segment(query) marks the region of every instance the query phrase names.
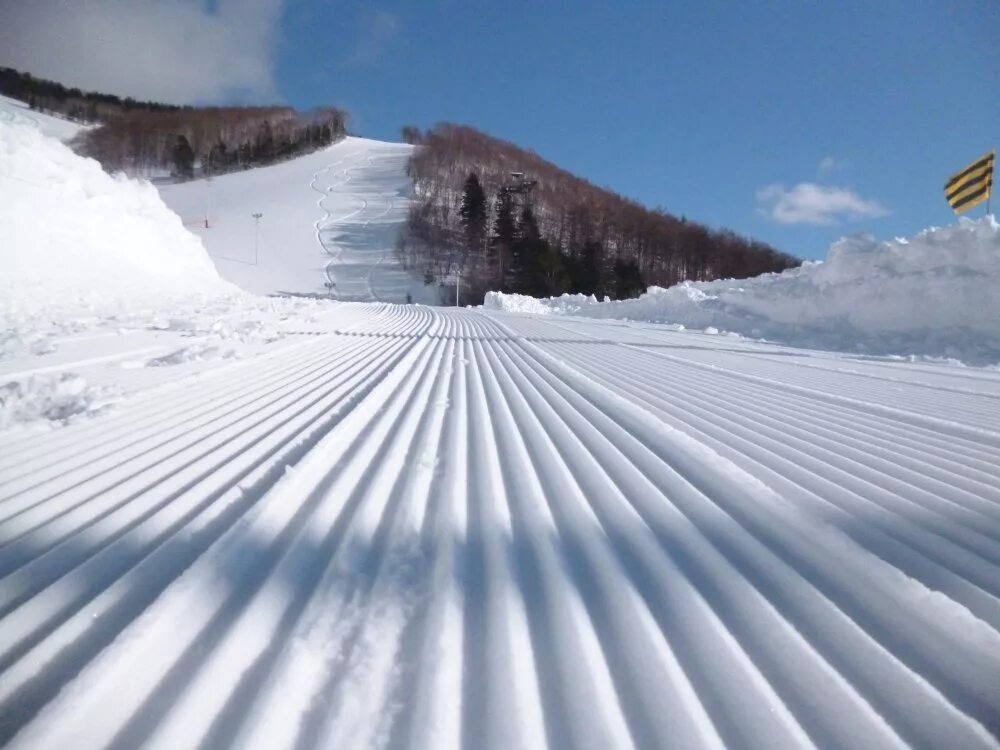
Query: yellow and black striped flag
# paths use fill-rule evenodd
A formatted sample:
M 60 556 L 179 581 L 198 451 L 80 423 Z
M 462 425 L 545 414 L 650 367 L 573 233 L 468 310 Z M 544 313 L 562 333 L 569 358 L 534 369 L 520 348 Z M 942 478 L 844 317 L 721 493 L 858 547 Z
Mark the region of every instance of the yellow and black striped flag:
M 944 188 L 947 201 L 956 214 L 961 214 L 978 204 L 989 199 L 993 182 L 995 155 L 995 149 L 951 177 Z

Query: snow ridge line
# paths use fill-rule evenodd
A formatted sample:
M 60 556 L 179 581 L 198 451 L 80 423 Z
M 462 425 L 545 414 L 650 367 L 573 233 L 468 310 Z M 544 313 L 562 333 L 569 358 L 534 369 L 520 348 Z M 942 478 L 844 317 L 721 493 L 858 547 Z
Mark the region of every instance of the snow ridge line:
M 849 461 L 852 473 L 860 465 L 877 472 L 884 467 L 920 492 L 932 488 L 946 497 L 966 492 L 959 504 L 950 506 L 949 510 L 957 510 L 967 504 L 979 508 L 980 513 L 1000 519 L 1000 489 L 996 467 L 983 463 L 984 472 L 978 472 L 972 465 L 976 462 L 957 454 L 949 461 L 923 459 L 912 460 L 918 453 L 896 443 L 862 438 L 854 431 L 843 428 L 825 414 L 821 420 L 806 410 L 789 408 L 786 401 L 771 398 L 764 389 L 736 387 L 724 392 L 664 369 L 657 369 L 653 375 L 637 379 L 634 374 L 643 363 L 643 357 L 621 357 L 611 365 L 596 352 L 571 351 L 567 345 L 554 345 L 553 349 L 564 353 L 592 372 L 613 371 L 650 393 L 660 393 L 665 386 L 693 396 L 691 408 L 698 409 L 700 401 L 721 406 L 727 416 L 746 415 L 755 428 L 768 429 L 768 425 L 798 437 L 812 449 L 816 446 L 827 448 L 832 460 L 840 464 Z M 886 446 L 880 451 L 879 442 Z
M 226 506 L 232 503 L 220 502 L 224 497 L 226 493 L 232 494 L 232 489 L 225 490 L 226 485 L 223 485 L 222 494 L 208 495 L 208 502 L 201 502 L 199 506 L 202 509 L 196 512 L 201 515 L 190 516 L 192 514 L 187 514 L 186 518 L 193 518 L 198 521 L 197 526 L 203 529 L 206 528 L 206 523 L 210 527 L 215 517 L 218 517 L 220 512 L 226 510 Z M 178 545 L 174 543 L 176 539 L 180 544 L 182 550 L 187 540 L 182 540 L 176 536 L 176 526 L 172 526 L 171 522 L 167 521 L 168 525 L 163 532 L 154 531 L 155 526 L 149 529 L 154 533 L 149 539 L 152 544 L 148 551 L 144 550 L 140 552 L 140 558 L 131 563 L 133 566 L 141 560 L 146 558 L 151 554 L 155 552 L 160 554 L 163 549 L 161 540 L 166 540 L 168 548 L 171 544 L 176 549 Z M 252 463 L 249 473 L 245 470 L 239 475 L 246 478 L 239 480 L 240 486 L 249 488 L 256 486 L 251 477 L 255 475 L 259 476 L 266 481 L 274 481 L 265 479 L 269 476 L 276 478 L 280 475 L 274 474 L 272 467 L 277 468 L 282 464 L 274 464 L 272 458 L 271 462 L 265 463 L 257 463 L 255 469 Z M 363 403 L 363 396 L 378 384 L 382 378 L 371 379 L 366 373 L 375 372 L 370 369 L 363 368 L 357 372 L 359 374 L 355 377 L 368 378 L 368 381 L 361 390 L 355 388 L 341 388 L 339 392 L 348 397 L 347 403 Z M 300 412 L 309 419 L 312 419 L 315 425 L 317 419 L 324 419 L 329 424 L 336 425 L 340 418 L 336 410 L 331 412 L 329 406 L 324 406 L 324 401 L 313 401 L 320 410 L 312 409 L 315 416 L 309 417 L 305 412 Z M 404 340 L 390 340 L 383 341 L 382 347 L 397 352 L 394 357 L 390 362 L 400 362 L 399 358 L 403 355 L 398 352 L 406 352 L 418 343 L 418 339 L 408 341 Z M 127 585 L 122 583 L 123 579 L 121 580 L 101 595 L 101 598 L 106 598 L 107 593 L 117 589 L 118 594 L 108 602 L 108 606 L 115 606 L 116 602 L 115 600 L 124 595 L 134 594 Z M 291 455 L 304 455 L 310 446 L 317 438 L 312 438 L 304 444 L 299 439 L 286 443 L 292 450 Z M 245 498 L 233 507 L 242 507 L 241 513 L 247 509 L 247 500 L 253 501 L 255 494 L 245 491 L 237 489 L 238 495 L 232 499 L 236 500 L 241 494 Z M 24 619 L 7 617 L 2 621 L 0 621 L 0 628 L 10 635 L 12 631 L 8 630 L 11 626 L 17 628 L 17 619 Z M 12 670 L 4 673 L 3 687 L 0 691 L 0 695 L 4 698 L 9 698 L 9 689 L 12 683 L 7 679 L 10 674 L 17 670 Z M 9 647 L 5 649 L 6 655 L 3 662 L 8 664 L 7 659 L 11 655 L 8 648 L 18 643 L 20 639 L 12 637 L 5 637 L 4 642 Z M 32 609 L 37 611 L 39 605 L 42 605 L 46 597 L 40 596 L 36 596 L 32 601 Z M 180 509 L 171 504 L 162 506 L 165 510 L 169 508 L 174 516 L 178 515 Z M 59 598 L 58 591 L 53 592 L 51 586 L 48 592 L 54 604 Z M 38 636 L 44 636 L 51 625 L 47 626 L 43 626 L 43 631 L 37 634 L 32 640 L 38 642 Z M 384 364 L 381 368 L 383 376 L 394 369 L 393 364 L 386 367 Z M 150 516 L 144 523 L 147 527 L 156 520 L 156 516 Z M 268 456 L 279 455 L 274 453 L 274 449 L 268 449 L 264 454 L 264 459 Z M 331 428 L 327 426 L 319 433 L 319 437 L 328 432 Z M 50 635 L 49 639 L 42 643 L 43 647 L 54 642 Z M 188 533 L 189 538 L 196 536 L 194 527 Z M 37 584 L 37 580 L 32 576 L 28 576 L 28 581 L 33 581 Z M 287 439 L 278 435 L 277 438 L 280 446 L 280 441 Z M 136 531 L 130 531 L 131 538 L 136 536 Z M 297 432 L 290 433 L 293 437 L 298 434 L 309 434 Z M 74 619 L 79 620 L 79 616 L 75 616 L 68 622 L 72 623 Z M 273 437 L 268 439 L 272 444 L 276 441 Z M 20 628 L 26 637 L 30 631 L 25 631 Z M 93 589 L 93 584 L 90 587 L 96 594 L 99 589 Z M 75 572 L 82 569 L 78 567 L 73 569 L 75 576 Z M 228 487 L 232 488 L 237 486 L 229 483 Z M 163 534 L 169 532 L 170 536 L 163 537 Z M 65 605 L 62 605 L 60 610 L 65 611 Z M 27 626 L 33 630 L 38 626 Z M 182 514 L 182 522 L 187 523 L 189 521 L 183 520 L 184 516 Z M 45 617 L 51 622 L 51 615 Z M 5 592 L 11 590 L 4 586 Z M 31 620 L 38 622 L 36 618 L 32 617 Z M 10 583 L 9 577 L 4 583 Z M 163 520 L 157 525 L 162 526 Z M 131 570 L 138 570 L 134 566 Z M 24 651 L 21 647 L 18 651 Z M 164 511 L 159 512 L 162 516 Z M 65 629 L 65 625 L 60 627 Z M 186 495 L 191 496 L 190 492 Z M 302 424 L 308 425 L 308 422 Z M 128 567 L 124 570 L 130 570 Z M 301 430 L 301 426 L 297 429 Z M 41 560 L 45 560 L 44 556 Z M 54 592 L 55 596 L 51 596 Z M 132 595 L 132 599 L 136 598 Z
M 745 428 L 733 423 L 716 427 L 713 411 L 688 403 L 667 403 L 651 397 L 653 392 L 629 384 L 630 377 L 623 371 L 616 374 L 614 383 L 665 422 L 678 425 L 745 467 L 750 458 L 753 472 L 768 471 L 773 482 L 787 485 L 794 482 L 796 496 L 806 490 L 818 505 L 817 512 L 853 535 L 866 536 L 871 549 L 880 550 L 891 545 L 899 553 L 902 547 L 896 538 L 910 547 L 909 564 L 903 567 L 912 577 L 941 585 L 942 576 L 949 578 L 949 590 L 972 610 L 991 623 L 998 623 L 1000 587 L 996 585 L 998 569 L 967 551 L 977 549 L 989 559 L 998 560 L 997 546 L 974 519 L 963 528 L 946 513 L 905 501 L 902 496 L 882 489 L 847 472 L 833 474 L 802 448 L 782 450 L 780 443 L 762 440 L 759 423 L 749 422 Z M 867 528 L 872 523 L 882 529 L 882 536 L 873 540 Z M 965 591 L 968 583 L 974 581 L 981 594 Z M 868 517 L 865 527 L 854 523 L 855 515 Z M 587 373 L 607 385 L 611 384 L 588 367 Z M 927 562 L 934 566 L 927 579 Z M 981 591 L 991 591 L 991 596 L 982 598 Z
M 248 361 L 230 361 L 222 368 L 164 384 L 134 397 L 131 403 L 142 406 L 124 415 L 111 415 L 108 421 L 76 425 L 71 433 L 61 432 L 19 436 L 15 444 L 6 448 L 0 456 L 0 488 L 17 475 L 11 473 L 12 468 L 25 466 L 36 472 L 54 461 L 54 454 L 63 449 L 79 450 L 80 445 L 102 440 L 104 433 L 113 430 L 127 436 L 134 434 L 135 427 L 150 424 L 159 425 L 162 417 L 182 412 L 168 397 L 182 391 L 194 400 L 201 396 L 208 397 L 209 393 L 225 394 L 262 372 L 261 365 L 277 361 L 278 369 L 284 369 L 289 353 L 322 345 L 321 339 L 310 339 L 284 345 Z M 383 306 L 364 306 L 362 315 L 347 323 L 361 306 L 345 303 L 337 306 L 337 323 L 325 336 L 351 336 L 359 326 L 379 326 L 391 335 L 415 335 L 427 326 L 432 316 L 418 308 L 394 308 Z M 340 323 L 342 317 L 348 320 Z
M 547 354 L 543 354 L 539 355 L 537 352 L 533 352 L 533 356 L 541 356 L 546 363 L 545 367 L 553 371 L 561 373 L 557 377 L 561 380 L 571 382 L 575 382 L 579 380 L 580 376 L 570 369 L 564 364 L 553 359 Z M 990 726 L 989 713 L 988 705 L 990 705 L 988 701 L 987 704 L 979 704 L 981 708 L 971 709 L 980 716 L 980 721 L 984 721 L 986 726 Z M 967 700 L 971 702 L 967 705 L 971 707 L 976 705 L 977 699 L 972 696 L 974 695 L 967 692 L 962 700 Z M 980 693 L 978 694 L 983 695 L 982 690 L 988 690 L 987 683 L 980 682 L 980 687 L 975 690 Z M 595 402 L 596 396 L 592 394 L 587 398 L 587 402 Z M 740 529 L 754 528 L 753 524 L 749 525 L 741 525 Z M 525 344 L 521 346 L 529 346 L 532 350 L 536 349 L 537 345 L 533 344 Z M 958 689 L 960 694 L 963 690 L 956 685 L 952 685 L 950 689 Z M 924 649 L 920 649 L 916 652 L 923 654 L 927 653 Z M 983 673 L 980 673 L 980 680 L 987 679 Z M 811 581 L 810 585 L 816 586 L 819 581 Z M 584 382 L 594 384 L 595 381 L 581 381 L 581 385 Z M 807 538 L 815 538 L 815 534 L 809 534 Z M 996 631 L 991 631 L 995 640 L 996 635 Z M 989 700 L 996 702 L 996 695 Z M 712 493 L 712 497 L 717 497 L 719 493 Z M 741 524 L 746 524 L 745 520 L 741 519 Z M 771 542 L 766 542 L 767 546 L 771 546 Z M 800 561 L 796 567 L 802 567 Z M 740 505 L 735 505 L 734 508 L 740 508 Z M 867 627 L 875 624 L 872 621 Z M 745 562 L 740 565 L 744 566 L 748 563 Z M 590 388 L 588 384 L 587 388 L 588 392 Z M 614 403 L 620 403 L 617 399 Z M 763 531 L 763 525 L 759 528 Z M 621 439 L 625 439 L 624 434 Z M 624 405 L 624 401 L 620 402 Z M 911 722 L 911 719 L 906 720 Z M 630 432 L 635 428 L 633 427 Z M 792 540 L 794 537 L 790 537 Z
M 16 718 L 0 730 L 10 746 L 293 747 L 630 748 L 1000 746 L 997 569 L 995 449 L 981 437 L 944 438 L 885 415 L 789 393 L 773 383 L 731 378 L 700 366 L 703 347 L 674 363 L 613 335 L 571 339 L 532 319 L 412 306 L 353 305 L 332 323 L 340 331 L 262 360 L 259 379 L 246 362 L 227 365 L 206 382 L 126 403 L 119 414 L 52 433 L 54 453 L 9 485 L 0 562 L 17 563 L 0 587 L 0 715 Z M 71 473 L 64 481 L 48 476 L 65 460 Z M 873 400 L 888 383 L 865 386 Z M 865 429 L 850 430 L 853 413 Z
M 997 389 L 993 391 L 937 384 L 922 380 L 893 378 L 883 372 L 865 372 L 863 367 L 882 371 L 893 370 L 895 375 L 901 375 L 899 363 L 876 358 L 862 360 L 860 355 L 845 355 L 832 352 L 808 351 L 809 362 L 795 356 L 784 358 L 783 362 L 797 368 L 807 368 L 830 374 L 848 374 L 855 377 L 898 383 L 919 388 L 992 398 L 1000 398 L 1000 378 L 985 371 L 968 371 L 958 367 L 906 362 L 907 371 L 935 376 L 946 375 L 950 379 L 974 381 L 981 386 L 988 384 Z M 609 327 L 626 328 L 630 334 L 652 342 L 662 341 L 662 331 L 655 328 L 656 324 L 646 324 L 598 319 L 592 322 Z M 752 341 L 726 338 L 726 343 L 730 346 L 739 348 L 741 355 L 763 362 L 773 362 L 772 352 L 760 353 L 761 346 Z M 766 342 L 762 344 L 776 351 L 786 353 L 789 348 L 782 345 Z M 560 327 L 571 331 L 572 321 L 563 320 Z M 682 336 L 699 335 L 709 337 L 694 331 L 683 331 Z M 851 369 L 843 369 L 835 365 L 846 365 Z M 718 335 L 710 338 L 718 341 Z
M 173 471 L 173 458 L 185 455 L 193 446 L 206 445 L 206 451 L 191 460 L 197 460 L 209 454 L 236 429 L 246 428 L 241 418 L 225 420 L 229 417 L 239 417 L 246 412 L 237 406 L 199 426 L 181 425 L 174 435 L 168 434 L 158 443 L 142 447 L 135 455 L 139 462 L 154 451 L 159 457 L 154 464 L 148 460 L 133 469 L 129 460 L 121 461 L 117 454 L 112 459 L 113 463 L 103 468 L 88 464 L 89 476 L 62 487 L 5 520 L 4 529 L 7 533 L 0 537 L 0 552 L 5 563 L 9 564 L 10 551 L 8 545 L 26 535 L 42 524 L 46 524 L 47 543 L 54 543 L 55 528 L 65 525 L 71 515 L 83 516 L 90 523 L 103 519 L 105 512 L 95 512 L 93 504 L 108 505 L 119 485 L 152 471 Z M 251 428 L 266 418 L 277 414 L 321 388 L 337 382 L 342 372 L 349 371 L 355 364 L 348 358 L 354 353 L 348 349 L 331 358 L 312 371 L 296 374 L 298 379 L 285 387 L 284 382 L 275 388 L 254 394 L 255 398 L 242 407 L 253 407 L 255 423 L 250 424 Z M 63 509 L 46 502 L 69 490 L 88 493 L 95 484 L 101 488 L 69 508 Z M 122 472 L 127 466 L 130 473 L 114 484 L 99 484 L 108 471 Z M 46 515 L 39 519 L 31 511 L 37 508 L 46 511 Z M 377 347 L 361 345 L 357 354 L 364 355 L 366 350 Z M 76 527 L 69 533 L 79 533 L 82 527 Z M 33 544 L 32 552 L 38 554 L 39 548 Z M 347 365 L 340 365 L 341 360 L 346 360 Z M 160 468 L 165 463 L 170 469 Z
M 940 431 L 944 430 L 959 438 L 967 438 L 979 442 L 988 442 L 991 446 L 1000 447 L 1000 433 L 995 430 L 958 422 L 943 418 L 877 403 L 831 392 L 826 392 L 744 372 L 739 372 L 717 365 L 709 364 L 668 354 L 659 350 L 652 350 L 655 356 L 683 365 L 721 374 L 729 378 L 757 383 L 819 401 L 844 406 L 862 413 L 868 412 L 892 418 L 911 426 Z M 647 349 L 639 345 L 620 342 L 616 346 L 640 350 Z M 585 333 L 579 334 L 589 338 L 598 338 Z M 555 327 L 564 328 L 561 324 L 551 323 Z

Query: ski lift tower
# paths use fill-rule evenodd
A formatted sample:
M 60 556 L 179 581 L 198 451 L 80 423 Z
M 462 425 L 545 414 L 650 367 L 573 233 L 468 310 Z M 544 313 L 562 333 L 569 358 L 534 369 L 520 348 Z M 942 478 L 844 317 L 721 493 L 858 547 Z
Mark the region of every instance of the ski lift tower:
M 526 198 L 534 187 L 538 185 L 538 180 L 527 178 L 523 172 L 510 172 L 510 182 L 500 188 L 500 192 L 512 196 L 521 196 L 522 200 Z M 517 206 L 521 208 L 524 206 Z

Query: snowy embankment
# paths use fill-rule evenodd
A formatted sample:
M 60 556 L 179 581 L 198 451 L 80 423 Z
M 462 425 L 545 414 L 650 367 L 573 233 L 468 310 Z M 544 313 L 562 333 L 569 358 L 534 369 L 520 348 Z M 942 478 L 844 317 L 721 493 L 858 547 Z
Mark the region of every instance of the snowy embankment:
M 132 305 L 150 306 L 160 300 L 198 294 L 208 296 L 236 293 L 236 288 L 221 280 L 198 239 L 185 230 L 179 218 L 164 205 L 152 184 L 107 175 L 96 161 L 79 157 L 67 147 L 28 125 L 0 124 L 0 225 L 4 226 L 0 288 L 4 317 L 28 315 L 44 310 L 49 315 L 54 309 L 105 312 Z
M 221 279 L 198 238 L 187 231 L 150 183 L 106 175 L 96 161 L 80 157 L 42 130 L 54 130 L 39 117 L 0 120 L 0 377 L 11 380 L 0 391 L 0 426 L 45 417 L 56 421 L 97 410 L 120 391 L 120 376 L 96 384 L 76 372 L 67 372 L 59 363 L 78 361 L 82 350 L 95 362 L 111 357 L 130 367 L 238 356 L 245 345 L 263 343 L 280 335 L 275 309 L 304 309 L 306 304 L 255 299 Z
M 653 287 L 636 300 L 598 302 L 593 296 L 567 295 L 546 300 L 491 292 L 483 307 L 514 312 L 567 315 L 673 324 L 695 329 L 715 329 L 797 346 L 886 355 L 916 355 L 953 358 L 972 364 L 1000 363 L 1000 227 L 991 216 L 976 221 L 964 220 L 946 228 L 926 230 L 912 238 L 879 243 L 865 237 L 844 238 L 832 246 L 826 262 L 807 262 L 800 268 L 752 279 L 686 283 L 667 289 Z

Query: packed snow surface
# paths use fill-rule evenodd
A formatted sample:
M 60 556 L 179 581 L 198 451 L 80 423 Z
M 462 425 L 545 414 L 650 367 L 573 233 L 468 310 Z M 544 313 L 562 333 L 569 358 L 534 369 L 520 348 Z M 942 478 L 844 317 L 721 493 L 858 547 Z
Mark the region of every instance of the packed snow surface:
M 38 299 L 7 283 L 0 354 L 0 745 L 12 748 L 610 748 L 1000 748 L 1000 370 L 794 348 L 637 322 L 237 294 L 213 276 L 201 250 L 143 185 L 104 177 L 31 131 L 5 126 L 2 163 L 37 186 L 3 194 L 41 239 L 67 225 L 79 256 L 35 242 L 36 253 L 54 255 L 46 278 L 5 213 L 0 244 Z M 174 294 L 172 280 L 183 275 L 202 295 Z M 130 291 L 156 279 L 163 287 L 138 300 Z M 90 290 L 101 304 L 67 306 Z M 12 314 L 14 300 L 36 313 Z
M 600 301 L 591 296 L 569 295 L 544 300 L 492 292 L 484 301 L 487 308 L 543 314 L 548 313 L 678 324 L 688 328 L 721 330 L 801 346 L 883 354 L 947 357 L 978 364 L 1000 363 L 1000 227 L 991 216 L 976 221 L 966 220 L 945 228 L 927 230 L 911 238 L 879 243 L 864 237 L 848 237 L 832 245 L 827 261 L 807 263 L 800 268 L 750 279 L 684 283 L 668 289 L 653 287 L 636 300 Z
M 412 185 L 405 168 L 413 149 L 410 145 L 349 137 L 325 149 L 279 164 L 215 177 L 159 187 L 165 201 L 203 241 L 224 278 L 249 291 L 260 294 L 289 294 L 318 295 L 337 299 L 400 302 L 437 302 L 438 291 L 399 266 L 396 243 L 408 215 Z
M 16 406 L 36 416 L 0 431 L 0 736 L 12 748 L 66 747 L 715 748 L 1000 748 L 1000 372 L 801 350 L 641 324 L 423 307 L 302 301 L 302 312 L 274 309 L 271 322 L 280 335 L 223 357 L 201 358 L 212 326 L 183 326 L 184 310 L 158 335 L 96 324 L 84 334 L 104 346 L 103 356 L 71 337 L 11 365 L 48 389 L 21 388 Z

